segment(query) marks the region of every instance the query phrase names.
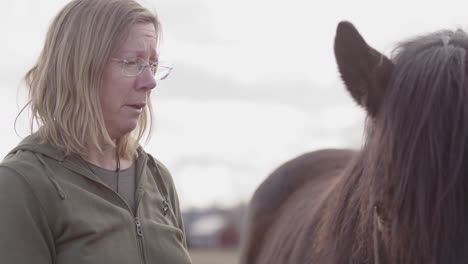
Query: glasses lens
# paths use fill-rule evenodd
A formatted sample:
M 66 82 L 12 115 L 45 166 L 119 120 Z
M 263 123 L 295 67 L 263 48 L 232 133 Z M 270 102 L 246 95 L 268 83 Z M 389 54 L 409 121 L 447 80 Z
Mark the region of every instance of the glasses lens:
M 149 65 L 150 70 L 153 76 L 156 76 L 157 75 L 158 67 L 158 63 L 153 63 Z
M 138 76 L 144 69 L 144 68 L 148 67 L 151 73 L 152 73 L 156 80 L 161 80 L 166 79 L 173 67 L 169 63 L 165 62 L 161 62 L 157 63 L 147 64 L 145 60 L 141 58 L 137 57 L 135 58 L 131 58 L 120 60 L 122 67 L 122 71 L 125 76 Z
M 155 75 L 155 79 L 157 80 L 161 80 L 165 78 L 167 76 L 167 72 L 164 68 L 160 67 L 159 66 Z
M 159 66 L 157 69 L 157 71 L 155 77 L 158 80 L 164 80 L 169 74 L 172 69 L 172 68 L 164 66 Z
M 134 76 L 138 75 L 144 66 L 145 63 L 143 59 L 139 58 L 129 58 L 131 59 L 127 59 L 123 60 L 122 65 L 123 69 L 123 73 L 128 76 Z
M 155 79 L 158 80 L 163 80 L 168 77 L 168 76 L 172 70 L 173 69 L 172 64 L 166 61 L 160 61 L 158 67 L 157 66 L 157 71 L 155 75 Z

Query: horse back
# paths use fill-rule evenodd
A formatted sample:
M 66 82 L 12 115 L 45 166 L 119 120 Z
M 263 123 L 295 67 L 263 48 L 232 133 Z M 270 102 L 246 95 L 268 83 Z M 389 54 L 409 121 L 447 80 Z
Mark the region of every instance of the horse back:
M 292 196 L 302 188 L 309 188 L 304 192 L 310 194 L 307 199 L 312 203 L 316 203 L 320 200 L 318 196 L 322 194 L 317 188 L 323 189 L 333 181 L 348 164 L 356 152 L 351 150 L 339 149 L 328 149 L 306 153 L 285 163 L 270 174 L 266 180 L 257 188 L 250 202 L 246 218 L 246 223 L 242 239 L 241 260 L 241 264 L 250 264 L 257 263 L 257 258 L 260 251 L 263 250 L 266 234 L 269 233 L 276 220 L 280 218 L 281 208 Z M 317 186 L 312 189 L 311 186 Z

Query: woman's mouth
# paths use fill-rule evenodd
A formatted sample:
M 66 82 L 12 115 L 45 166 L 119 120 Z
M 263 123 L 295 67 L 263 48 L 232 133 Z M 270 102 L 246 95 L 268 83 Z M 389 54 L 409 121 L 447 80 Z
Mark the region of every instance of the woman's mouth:
M 128 104 L 130 105 L 125 105 L 139 112 L 141 112 L 146 105 L 147 104 Z

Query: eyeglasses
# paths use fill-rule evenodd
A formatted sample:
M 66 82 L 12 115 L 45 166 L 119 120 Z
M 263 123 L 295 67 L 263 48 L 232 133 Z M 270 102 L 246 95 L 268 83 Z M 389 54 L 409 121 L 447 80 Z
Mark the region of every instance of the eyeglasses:
M 146 61 L 139 57 L 134 58 L 130 58 L 120 59 L 111 58 L 112 60 L 120 63 L 122 68 L 122 75 L 132 77 L 140 75 L 146 67 L 149 67 L 150 71 L 156 80 L 164 80 L 170 73 L 173 68 L 169 63 L 165 62 L 146 63 Z

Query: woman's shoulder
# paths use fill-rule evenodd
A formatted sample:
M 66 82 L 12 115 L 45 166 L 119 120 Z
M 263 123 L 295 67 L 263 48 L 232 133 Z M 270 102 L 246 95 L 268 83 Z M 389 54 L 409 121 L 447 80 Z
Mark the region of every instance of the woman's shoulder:
M 148 153 L 145 153 L 146 157 L 147 155 L 146 164 L 151 172 L 157 184 L 158 184 L 164 189 L 163 192 L 174 198 L 177 194 L 176 193 L 176 187 L 172 176 L 169 170 L 160 160 L 156 158 L 152 155 Z
M 148 159 L 151 159 L 154 166 L 157 166 L 160 171 L 165 174 L 169 174 L 170 175 L 169 169 L 165 166 L 163 162 L 156 158 L 152 155 L 150 154 L 146 154 L 148 155 Z
M 173 184 L 172 177 L 172 176 L 169 170 L 160 160 L 156 158 L 152 155 L 148 153 L 146 153 L 147 157 L 147 166 L 148 166 L 154 171 L 160 174 L 164 181 Z
M 8 153 L 6 157 L 0 162 L 0 180 L 3 184 L 6 181 L 12 181 L 11 177 L 15 177 L 36 189 L 47 188 L 51 185 L 47 176 L 47 170 L 46 166 L 51 167 L 45 163 L 50 163 L 50 160 L 58 161 L 50 157 L 42 150 L 47 150 L 39 143 L 33 142 L 28 138 L 24 140 L 16 147 Z
M 44 158 L 61 162 L 65 159 L 65 155 L 59 151 L 55 149 L 52 145 L 43 140 L 39 135 L 40 134 L 35 133 L 25 138 L 14 148 L 10 151 L 0 164 L 0 166 L 4 166 L 9 167 L 13 169 L 22 169 L 20 170 L 28 169 L 26 170 L 35 169 L 32 171 L 40 171 L 42 167 Z
M 32 195 L 27 197 L 35 197 L 30 202 L 35 203 L 39 202 L 44 205 L 44 200 L 49 200 L 44 196 L 49 196 L 51 192 L 51 185 L 47 178 L 45 170 L 32 152 L 22 150 L 8 155 L 0 164 L 0 192 L 12 192 L 18 194 L 14 197 L 18 199 L 25 198 L 25 193 Z
M 9 153 L 0 163 L 0 168 L 4 169 L 1 171 L 12 171 L 18 174 L 23 175 L 27 174 L 36 173 L 41 170 L 40 163 L 36 156 L 33 152 L 25 150 L 18 150 Z

